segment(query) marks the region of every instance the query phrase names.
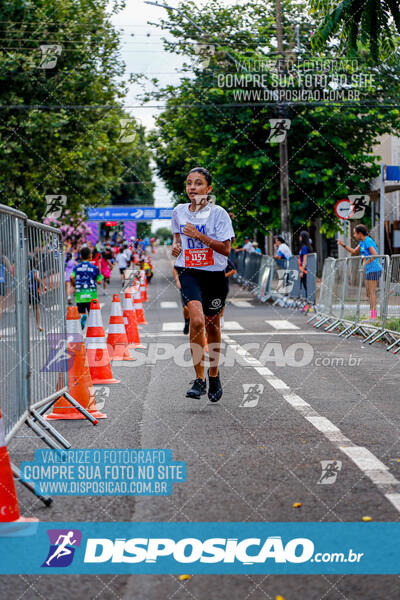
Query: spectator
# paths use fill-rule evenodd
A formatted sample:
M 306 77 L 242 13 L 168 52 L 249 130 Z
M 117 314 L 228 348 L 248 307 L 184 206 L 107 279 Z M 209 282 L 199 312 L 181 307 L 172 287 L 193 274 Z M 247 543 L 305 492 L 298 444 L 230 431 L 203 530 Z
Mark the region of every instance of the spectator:
M 278 236 L 274 236 L 274 258 L 278 260 L 283 259 L 288 260 L 292 257 L 292 253 L 289 247 L 286 243 L 284 238 L 280 235 L 276 235 Z
M 311 244 L 310 237 L 307 231 L 302 231 L 300 234 L 299 239 L 301 246 L 299 256 L 300 285 L 300 297 L 303 288 L 305 293 L 304 299 L 307 300 L 307 270 L 308 254 L 312 252 L 312 248 Z
M 250 238 L 247 236 L 245 236 L 244 243 L 244 244 L 241 248 L 234 250 L 237 252 L 246 251 L 250 252 L 254 252 L 255 250 L 251 241 L 250 242 Z
M 103 278 L 103 295 L 106 295 L 106 285 L 110 283 L 110 278 L 111 274 L 112 266 L 110 255 L 110 253 L 106 250 L 101 253 L 100 267 L 100 271 Z
M 41 298 L 41 280 L 39 272 L 37 268 L 37 262 L 35 258 L 31 257 L 29 261 L 29 287 L 28 291 L 29 297 L 29 303 L 32 307 L 35 314 L 36 324 L 39 331 L 42 331 L 41 322 L 40 306 Z M 47 290 L 45 284 L 43 287 L 45 293 Z
M 370 306 L 370 320 L 375 321 L 377 317 L 376 305 L 377 307 L 376 292 L 377 286 L 382 273 L 382 269 L 379 258 L 375 258 L 378 254 L 378 249 L 376 243 L 369 234 L 367 228 L 361 224 L 354 227 L 353 234 L 358 244 L 354 249 L 346 245 L 340 239 L 337 243 L 354 256 L 360 255 L 365 257 L 364 266 L 364 277 L 367 294 Z
M 70 277 L 75 265 L 75 261 L 71 252 L 67 252 L 65 255 L 65 281 L 66 287 L 67 301 L 69 305 L 72 303 L 71 297 L 72 291 L 72 286 L 70 281 Z

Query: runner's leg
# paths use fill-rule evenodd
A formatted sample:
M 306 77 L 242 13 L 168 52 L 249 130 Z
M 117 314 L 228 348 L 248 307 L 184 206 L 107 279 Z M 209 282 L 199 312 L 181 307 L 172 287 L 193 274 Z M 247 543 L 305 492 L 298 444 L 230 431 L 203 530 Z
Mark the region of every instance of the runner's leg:
M 218 368 L 220 353 L 221 336 L 220 325 L 220 314 L 212 316 L 205 316 L 205 325 L 209 350 L 210 366 L 209 373 L 211 377 L 216 377 L 218 373 Z
M 205 324 L 205 320 L 203 312 L 203 308 L 201 302 L 197 300 L 192 300 L 187 303 L 187 306 L 189 311 L 190 325 L 190 342 L 192 359 L 197 378 L 205 379 L 204 372 L 204 353 L 205 339 L 204 334 Z

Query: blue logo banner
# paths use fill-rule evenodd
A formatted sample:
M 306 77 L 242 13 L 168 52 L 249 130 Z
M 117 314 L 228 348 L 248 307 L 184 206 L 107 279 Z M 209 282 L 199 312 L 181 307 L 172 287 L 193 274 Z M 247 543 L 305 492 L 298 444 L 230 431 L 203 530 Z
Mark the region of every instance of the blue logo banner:
M 123 206 L 111 206 L 92 208 L 87 209 L 87 216 L 89 221 L 105 221 L 109 220 L 122 221 L 145 221 L 157 219 L 171 219 L 173 207 L 168 208 L 148 206 L 132 206 L 127 205 Z
M 51 573 L 112 574 L 180 574 L 388 574 L 400 574 L 400 523 L 269 523 L 265 522 L 227 523 L 152 522 L 148 523 L 102 523 L 98 522 L 50 523 L 0 523 L 0 574 L 47 574 Z

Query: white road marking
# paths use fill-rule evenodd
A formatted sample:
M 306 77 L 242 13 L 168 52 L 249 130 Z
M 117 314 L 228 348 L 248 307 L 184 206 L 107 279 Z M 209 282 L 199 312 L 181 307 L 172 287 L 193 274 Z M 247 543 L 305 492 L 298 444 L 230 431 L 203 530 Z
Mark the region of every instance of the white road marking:
M 298 331 L 265 331 L 259 332 L 261 331 L 255 332 L 240 332 L 233 334 L 239 336 L 263 336 L 267 337 L 274 336 L 283 336 L 288 335 L 292 336 L 319 335 L 332 335 L 328 332 L 320 331 L 313 331 L 307 330 L 303 331 Z
M 232 331 L 231 335 L 244 337 L 263 336 L 267 339 L 273 336 L 283 336 L 287 335 L 294 336 L 311 336 L 316 335 L 320 336 L 324 334 L 330 336 L 330 333 L 317 331 L 308 331 L 278 332 L 258 332 L 236 331 Z M 166 331 L 155 333 L 141 333 L 141 337 L 175 337 L 180 335 L 188 337 L 181 332 L 184 324 L 182 320 L 180 327 Z M 235 340 L 226 340 L 226 344 L 235 344 Z M 225 327 L 222 331 L 224 334 Z
M 162 301 L 160 304 L 162 309 L 167 309 L 178 308 L 178 305 L 176 301 Z
M 179 322 L 164 322 L 162 325 L 162 331 L 165 332 L 178 331 L 182 330 L 184 324 L 183 320 Z M 243 328 L 238 322 L 234 321 L 224 321 L 224 330 L 236 331 L 237 330 L 243 330 Z M 315 332 L 318 333 L 320 332 Z
M 230 346 L 236 353 L 245 358 L 268 383 L 277 390 L 288 403 L 312 425 L 319 431 L 355 464 L 360 470 L 383 494 L 400 514 L 400 481 L 391 474 L 388 467 L 382 462 L 368 449 L 357 445 L 344 435 L 336 425 L 313 409 L 309 404 L 296 394 L 281 380 L 274 376 L 274 374 L 237 343 L 233 344 L 228 335 L 222 334 L 223 342 L 230 342 Z
M 340 430 L 330 421 L 327 418 L 319 416 L 307 416 L 306 419 L 317 429 L 323 433 L 330 432 L 339 432 Z
M 184 324 L 183 320 L 179 322 L 164 322 L 162 325 L 162 331 L 175 331 L 180 330 L 183 328 Z
M 245 329 L 236 321 L 226 321 L 225 319 L 223 330 L 232 331 L 239 331 Z
M 241 300 L 233 299 L 229 301 L 232 304 L 236 307 L 241 308 L 254 308 L 254 305 L 253 305 L 249 302 L 245 300 Z
M 272 326 L 274 329 L 279 330 L 297 330 L 300 328 L 299 327 L 287 320 L 265 320 L 265 322 Z
M 388 470 L 388 468 L 366 448 L 357 446 L 351 447 L 343 447 L 342 450 L 363 472 L 369 470 L 371 471 Z

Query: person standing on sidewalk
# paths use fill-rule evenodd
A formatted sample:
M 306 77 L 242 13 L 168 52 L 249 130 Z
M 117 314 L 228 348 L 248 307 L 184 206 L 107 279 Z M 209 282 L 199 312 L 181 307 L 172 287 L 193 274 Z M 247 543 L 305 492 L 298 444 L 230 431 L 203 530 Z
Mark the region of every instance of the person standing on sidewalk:
M 313 252 L 309 234 L 307 231 L 301 231 L 299 238 L 300 243 L 299 262 L 300 288 L 300 297 L 303 288 L 305 294 L 304 298 L 307 302 L 307 272 L 308 254 Z
M 231 249 L 231 239 L 235 236 L 230 218 L 225 209 L 208 201 L 212 188 L 212 178 L 210 173 L 202 167 L 196 167 L 190 171 L 186 179 L 186 189 L 190 203 L 176 205 L 172 215 L 172 229 L 173 235 L 172 256 L 177 259 L 175 265 L 181 286 L 184 303 L 188 306 L 190 319 L 190 340 L 192 357 L 196 378 L 185 396 L 198 399 L 207 392 L 204 370 L 205 330 L 210 351 L 210 359 L 208 397 L 212 402 L 216 402 L 221 398 L 223 392 L 218 367 L 221 340 L 220 323 L 220 314 L 225 304 L 226 292 L 225 270 L 227 265 L 227 258 Z
M 364 278 L 365 282 L 366 290 L 370 306 L 370 319 L 374 321 L 377 317 L 376 304 L 376 289 L 380 278 L 382 274 L 382 268 L 379 259 L 375 258 L 378 254 L 378 248 L 373 238 L 369 235 L 368 230 L 363 224 L 355 226 L 353 233 L 354 237 L 359 243 L 354 249 L 344 244 L 342 240 L 338 240 L 338 245 L 342 246 L 348 252 L 354 256 L 360 255 L 365 257 L 365 274 Z

